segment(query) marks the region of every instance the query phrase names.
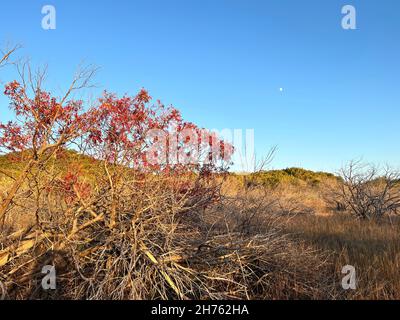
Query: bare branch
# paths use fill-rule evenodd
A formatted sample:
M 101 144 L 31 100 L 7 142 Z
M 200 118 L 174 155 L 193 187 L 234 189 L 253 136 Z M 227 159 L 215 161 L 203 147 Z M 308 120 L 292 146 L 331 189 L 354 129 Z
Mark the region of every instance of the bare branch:
M 63 104 L 74 91 L 80 90 L 86 88 L 92 88 L 96 86 L 92 83 L 92 81 L 96 74 L 99 69 L 99 68 L 93 65 L 89 65 L 85 66 L 81 65 L 78 68 L 77 72 L 76 72 L 70 85 L 65 94 L 61 100 L 61 104 Z
M 380 218 L 387 214 L 397 214 L 400 207 L 400 172 L 397 171 L 387 166 L 381 170 L 377 167 L 373 165 L 366 165 L 359 160 L 349 162 L 339 173 L 342 179 L 342 183 L 340 183 L 337 195 L 342 205 L 349 210 L 360 219 L 367 219 Z
M 16 45 L 10 49 L 0 50 L 0 68 L 8 64 L 9 64 L 9 60 L 11 55 L 16 51 L 22 47 L 20 45 Z

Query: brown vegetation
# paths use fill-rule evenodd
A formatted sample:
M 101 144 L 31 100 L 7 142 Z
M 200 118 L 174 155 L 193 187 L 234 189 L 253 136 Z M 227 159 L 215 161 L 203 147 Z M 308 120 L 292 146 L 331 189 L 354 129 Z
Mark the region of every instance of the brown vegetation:
M 337 178 L 326 177 L 317 185 L 300 179 L 294 183 L 285 181 L 273 187 L 261 186 L 246 188 L 248 177 L 232 175 L 210 179 L 161 175 L 140 177 L 135 174 L 125 174 L 123 187 L 118 193 L 117 224 L 111 229 L 103 218 L 109 216 L 113 207 L 107 176 L 93 180 L 87 170 L 85 179 L 97 190 L 96 197 L 86 200 L 78 199 L 72 204 L 55 191 L 49 199 L 42 199 L 41 230 L 30 230 L 36 214 L 16 206 L 8 222 L 7 237 L 3 235 L 1 257 L 2 280 L 8 287 L 8 298 L 117 299 L 301 299 L 397 299 L 400 285 L 398 270 L 400 260 L 399 223 L 397 218 L 366 221 L 355 220 L 349 212 L 337 211 L 331 202 L 324 201 L 332 186 L 337 185 Z M 46 264 L 55 265 L 58 276 L 58 289 L 50 294 L 40 289 L 41 269 Z M 354 265 L 357 271 L 357 290 L 344 291 L 340 285 L 342 267 L 347 264 Z M 184 194 L 176 193 L 175 185 L 189 186 Z M 82 166 L 90 160 L 71 153 L 71 157 L 82 162 Z M 204 193 L 199 197 L 197 192 L 190 192 L 201 185 Z M 219 200 L 211 205 L 204 205 L 215 196 Z M 26 202 L 27 207 L 35 204 Z M 324 211 L 325 216 L 317 215 Z
M 40 288 L 41 268 L 47 264 L 56 265 L 60 288 L 51 298 L 76 299 L 221 299 L 225 298 L 246 299 L 334 298 L 334 285 L 327 255 L 300 241 L 294 241 L 281 231 L 283 221 L 273 213 L 273 201 L 266 192 L 262 197 L 260 190 L 252 191 L 239 190 L 234 198 L 219 194 L 220 182 L 226 178 L 210 179 L 161 175 L 141 177 L 133 173 L 125 172 L 123 185 L 119 191 L 117 206 L 118 218 L 114 227 L 110 228 L 105 217 L 109 217 L 113 208 L 111 192 L 106 174 L 103 181 L 98 175 L 93 188 L 97 190 L 96 196 L 85 200 L 79 198 L 69 204 L 64 195 L 53 192 L 40 200 L 39 230 L 34 222 L 39 213 L 27 210 L 33 203 L 25 202 L 25 211 L 16 205 L 7 217 L 8 231 L 2 242 L 5 248 L 0 254 L 0 262 L 9 298 L 49 298 Z M 16 224 L 16 217 L 30 216 L 30 224 L 24 226 Z M 176 193 L 177 187 L 183 184 L 188 186 L 184 193 Z M 207 205 L 215 196 L 219 199 L 214 205 Z M 199 195 L 198 190 L 201 185 L 203 192 Z
M 0 150 L 4 155 L 0 157 L 0 277 L 8 299 L 339 299 L 398 299 L 400 290 L 399 263 L 399 220 L 396 215 L 400 206 L 399 174 L 387 169 L 382 176 L 376 169 L 356 171 L 354 164 L 342 171 L 342 177 L 295 168 L 276 171 L 262 171 L 249 175 L 228 174 L 230 145 L 208 133 L 203 140 L 180 134 L 188 129 L 197 134 L 205 131 L 183 120 L 179 112 L 160 103 L 150 105 L 151 97 L 142 89 L 136 97 L 119 97 L 106 93 L 95 106 L 84 112 L 81 101 L 67 101 L 71 92 L 88 86 L 94 70 L 86 69 L 78 73 L 64 97 L 56 98 L 42 90 L 43 73 L 32 75 L 28 64 L 18 69 L 23 81 L 7 84 L 5 92 L 10 98 L 18 123 L 1 124 Z M 161 151 L 152 147 L 161 141 L 147 134 L 153 129 L 166 133 L 166 146 L 176 145 L 184 157 L 203 146 L 206 158 L 193 164 L 169 163 L 171 153 L 166 154 L 168 160 L 155 165 L 146 156 L 160 157 Z M 340 287 L 343 265 L 353 265 L 357 271 L 357 290 L 345 291 Z M 41 290 L 42 268 L 45 264 L 55 266 L 57 274 L 57 289 L 52 291 Z M 8 62 L 13 49 L 0 58 L 0 66 Z

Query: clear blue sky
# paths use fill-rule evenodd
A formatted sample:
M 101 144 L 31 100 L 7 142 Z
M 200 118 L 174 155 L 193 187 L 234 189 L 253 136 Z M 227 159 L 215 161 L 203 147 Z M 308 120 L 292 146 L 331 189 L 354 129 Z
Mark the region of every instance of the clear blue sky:
M 277 145 L 279 150 L 272 165 L 276 167 L 299 166 L 316 170 L 336 171 L 346 160 L 361 157 L 371 162 L 400 164 L 400 1 L 396 0 L 304 0 L 169 0 L 57 1 L 16 0 L 2 1 L 0 15 L 0 44 L 9 41 L 24 44 L 19 55 L 29 55 L 35 64 L 49 63 L 49 85 L 55 88 L 65 87 L 77 65 L 83 60 L 102 67 L 96 81 L 102 86 L 98 90 L 106 89 L 120 93 L 136 93 L 141 86 L 147 88 L 152 96 L 180 109 L 186 119 L 208 128 L 254 128 L 257 154 L 261 156 L 271 145 Z M 55 5 L 57 12 L 57 30 L 44 31 L 41 27 L 41 7 L 47 4 Z M 346 4 L 353 4 L 357 10 L 357 30 L 342 30 L 341 25 L 341 7 Z M 7 100 L 0 96 L 0 120 L 4 121 L 12 117 L 7 110 Z M 2 80 L 10 80 L 11 74 L 9 69 L 2 76 Z

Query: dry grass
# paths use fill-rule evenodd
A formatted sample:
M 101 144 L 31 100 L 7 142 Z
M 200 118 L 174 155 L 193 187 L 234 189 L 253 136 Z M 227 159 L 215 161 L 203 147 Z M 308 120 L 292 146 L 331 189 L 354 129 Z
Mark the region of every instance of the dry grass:
M 352 299 L 400 299 L 400 227 L 398 219 L 393 219 L 392 223 L 387 220 L 381 222 L 369 221 L 359 221 L 345 214 L 340 214 L 329 217 L 311 216 L 296 216 L 285 227 L 285 231 L 292 233 L 293 238 L 302 240 L 319 249 L 331 252 L 336 274 L 339 282 L 341 277 L 341 268 L 346 265 L 352 265 L 356 268 L 358 284 L 356 290 L 347 292 L 345 297 Z
M 331 181 L 315 185 L 300 182 L 270 187 L 260 186 L 247 188 L 238 177 L 222 178 L 204 181 L 186 177 L 166 177 L 154 176 L 141 180 L 135 176 L 124 175 L 116 203 L 106 177 L 96 180 L 95 194 L 89 199 L 66 202 L 62 193 L 43 194 L 39 202 L 40 228 L 36 225 L 33 199 L 25 194 L 27 186 L 19 193 L 19 199 L 13 207 L 8 216 L 7 227 L 2 232 L 0 254 L 0 280 L 6 284 L 9 299 L 330 299 L 399 299 L 400 285 L 399 265 L 400 253 L 399 220 L 359 221 L 346 214 L 335 212 L 325 200 Z M 40 289 L 41 267 L 46 264 L 56 265 L 58 277 L 58 290 L 48 293 Z M 356 267 L 358 286 L 355 291 L 345 291 L 340 287 L 342 266 L 350 264 Z M 176 186 L 182 184 L 189 186 L 184 194 L 176 192 Z M 117 212 L 116 224 L 111 227 L 109 222 L 113 211 Z
M 332 189 L 337 188 L 338 181 L 330 179 L 325 179 L 317 187 L 298 180 L 295 184 L 289 183 L 282 183 L 273 188 L 256 188 L 251 191 L 258 198 L 263 197 L 264 204 L 269 203 L 269 210 L 264 210 L 280 217 L 280 225 L 283 233 L 288 235 L 297 242 L 304 242 L 308 245 L 329 255 L 332 276 L 336 285 L 332 294 L 339 299 L 400 299 L 400 218 L 394 216 L 386 217 L 380 221 L 372 220 L 361 221 L 346 212 L 337 212 L 335 202 L 332 198 Z M 342 269 L 346 265 L 351 265 L 356 268 L 357 276 L 357 290 L 344 291 L 341 287 Z M 227 193 L 235 198 L 240 194 L 240 185 L 230 182 L 227 186 Z M 258 226 L 264 226 L 263 222 L 259 221 Z

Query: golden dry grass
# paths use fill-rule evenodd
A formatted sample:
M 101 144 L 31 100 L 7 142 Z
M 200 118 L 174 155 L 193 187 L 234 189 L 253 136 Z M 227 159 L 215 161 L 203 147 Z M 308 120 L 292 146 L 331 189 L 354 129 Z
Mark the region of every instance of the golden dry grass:
M 289 223 L 285 225 L 285 231 L 291 233 L 294 238 L 303 240 L 317 248 L 331 253 L 338 281 L 340 282 L 342 266 L 351 265 L 356 268 L 357 276 L 357 289 L 346 293 L 344 297 L 354 299 L 400 299 L 400 227 L 398 219 L 392 219 L 392 223 L 387 220 L 381 222 L 369 221 L 359 221 L 346 214 L 339 214 L 328 217 L 314 216 L 298 216 L 291 219 Z
M 358 219 L 346 212 L 338 212 L 330 200 L 332 188 L 336 188 L 338 181 L 334 179 L 322 179 L 321 183 L 314 185 L 305 182 L 300 179 L 292 183 L 284 181 L 273 187 L 256 185 L 250 192 L 255 198 L 263 198 L 265 203 L 270 203 L 269 212 L 263 211 L 267 215 L 274 214 L 280 217 L 280 225 L 283 233 L 288 235 L 297 242 L 302 242 L 328 254 L 333 278 L 335 282 L 335 288 L 332 294 L 336 299 L 400 299 L 400 217 L 386 217 L 380 221 L 372 220 L 363 221 Z M 344 265 L 352 265 L 356 268 L 357 290 L 344 291 L 341 286 L 341 280 L 344 276 L 341 271 Z M 235 177 L 228 180 L 224 190 L 229 196 L 236 197 L 243 191 L 243 178 Z M 263 223 L 259 221 L 259 226 Z

